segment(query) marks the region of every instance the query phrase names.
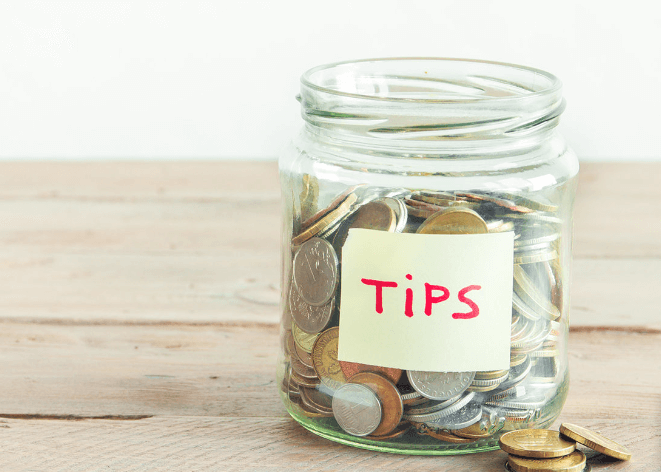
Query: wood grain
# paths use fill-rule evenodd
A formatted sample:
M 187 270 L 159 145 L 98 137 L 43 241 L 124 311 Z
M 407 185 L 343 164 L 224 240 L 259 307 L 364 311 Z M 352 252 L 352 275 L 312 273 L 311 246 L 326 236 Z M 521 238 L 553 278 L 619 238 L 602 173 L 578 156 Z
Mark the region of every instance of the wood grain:
M 382 470 L 392 471 L 413 470 L 420 472 L 446 470 L 455 472 L 502 471 L 507 455 L 503 451 L 448 457 L 394 455 L 362 450 L 340 445 L 315 436 L 288 418 L 200 418 L 169 417 L 127 421 L 26 421 L 11 419 L 0 424 L 0 437 L 3 452 L 0 456 L 0 470 L 165 471 L 273 470 L 340 471 L 352 472 Z M 583 423 L 620 442 L 633 451 L 632 462 L 609 461 L 600 457 L 591 460 L 594 471 L 613 471 L 617 470 L 653 472 L 659 470 L 661 455 L 657 446 L 661 436 L 644 421 L 613 420 L 606 422 L 594 421 Z
M 4 322 L 0 336 L 0 399 L 0 416 L 28 415 L 92 417 L 150 415 L 193 415 L 259 417 L 281 417 L 286 414 L 278 397 L 275 375 L 279 339 L 277 327 L 261 326 L 240 327 L 236 326 L 136 325 L 53 325 Z M 571 333 L 569 341 L 571 380 L 570 394 L 563 412 L 575 422 L 610 419 L 643 420 L 653 417 L 661 418 L 661 334 L 595 330 Z
M 340 446 L 313 436 L 290 419 L 280 402 L 274 377 L 278 349 L 279 255 L 279 193 L 276 163 L 194 162 L 122 163 L 28 163 L 0 163 L 0 419 L 0 470 L 375 470 L 502 470 L 503 453 L 440 458 L 387 455 Z M 572 387 L 560 420 L 596 428 L 634 450 L 631 464 L 593 459 L 593 470 L 660 470 L 661 431 L 661 289 L 661 218 L 659 164 L 583 164 L 575 213 L 575 244 L 569 348 Z

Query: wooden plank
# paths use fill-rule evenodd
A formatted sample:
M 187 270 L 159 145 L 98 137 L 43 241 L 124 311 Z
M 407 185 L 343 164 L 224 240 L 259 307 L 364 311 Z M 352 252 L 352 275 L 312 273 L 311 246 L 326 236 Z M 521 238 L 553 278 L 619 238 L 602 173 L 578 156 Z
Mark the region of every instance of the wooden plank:
M 126 231 L 111 225 L 111 234 L 104 235 L 118 242 L 140 228 L 130 224 L 130 215 L 141 214 L 156 226 L 163 213 L 171 216 L 175 210 L 167 208 L 171 203 L 257 202 L 271 205 L 268 212 L 271 218 L 262 221 L 262 229 L 277 231 L 279 188 L 276 163 L 272 162 L 72 162 L 0 162 L 0 198 L 16 204 L 0 210 L 0 217 L 27 215 L 41 220 L 40 208 L 52 208 L 50 215 L 59 219 L 60 231 L 67 232 L 67 225 L 74 223 L 85 228 L 82 234 L 72 229 L 68 235 L 75 240 L 94 239 L 96 227 L 99 232 L 115 217 L 129 225 Z M 660 163 L 582 163 L 576 204 L 574 253 L 576 257 L 661 257 L 661 207 L 655 203 L 659 200 L 661 167 Z M 90 220 L 82 206 L 59 207 L 46 205 L 35 210 L 30 208 L 35 201 L 40 203 L 65 200 L 71 203 L 98 202 L 114 203 L 117 207 L 100 207 Z M 174 248 L 191 249 L 177 235 L 183 229 L 170 221 L 167 233 L 172 232 Z M 130 205 L 139 202 L 158 205 L 142 212 Z M 178 220 L 186 225 L 204 216 L 198 213 L 194 218 Z M 43 238 L 44 243 L 65 244 L 57 238 Z M 201 248 L 196 226 L 190 229 L 197 234 L 196 243 Z M 149 250 L 161 249 L 158 243 Z M 216 241 L 222 236 L 213 234 Z M 158 232 L 150 236 L 158 238 Z M 43 229 L 48 231 L 48 223 Z
M 285 415 L 275 384 L 275 371 L 279 345 L 277 328 L 265 326 L 240 327 L 206 326 L 189 326 L 177 324 L 149 325 L 39 325 L 4 322 L 0 334 L 0 415 L 33 415 L 86 417 L 148 415 L 190 415 L 278 417 Z M 586 330 L 570 334 L 569 351 L 571 386 L 564 413 L 578 421 L 619 418 L 625 420 L 647 419 L 661 407 L 661 334 L 620 331 Z
M 162 417 L 130 421 L 54 421 L 9 419 L 0 424 L 0 439 L 2 446 L 0 469 L 13 471 L 56 470 L 121 471 L 260 470 L 358 471 L 377 470 L 397 471 L 414 470 L 419 472 L 449 470 L 458 472 L 501 471 L 507 455 L 503 451 L 457 456 L 434 457 L 396 455 L 363 450 L 340 445 L 315 436 L 288 418 L 196 418 Z M 590 460 L 595 471 L 656 471 L 661 460 L 658 444 L 661 436 L 649 421 L 616 419 L 606 422 L 595 420 L 582 423 L 620 442 L 632 450 L 633 458 L 630 462 L 611 461 L 598 456 Z
M 576 257 L 603 257 L 607 258 L 630 257 L 661 257 L 661 206 L 657 203 L 661 197 L 661 163 L 593 163 L 581 165 L 580 176 L 575 209 L 575 240 L 574 253 Z
M 225 250 L 216 253 L 200 254 L 173 253 L 165 255 L 142 254 L 138 251 L 126 254 L 40 252 L 23 248 L 0 251 L 0 284 L 3 294 L 0 298 L 0 319 L 69 320 L 96 322 L 107 320 L 142 322 L 176 320 L 190 322 L 226 322 L 247 321 L 265 323 L 277 323 L 279 319 L 279 254 L 275 244 L 256 245 L 254 250 L 236 245 L 234 250 L 229 249 L 227 241 Z M 632 326 L 661 330 L 661 318 L 657 315 L 661 302 L 661 291 L 656 289 L 661 279 L 661 260 L 627 259 L 577 259 L 574 264 L 571 299 L 571 320 L 573 326 Z
M 277 162 L 215 161 L 187 161 L 147 162 L 123 161 L 72 162 L 34 161 L 0 163 L 0 199 L 11 200 L 26 200 L 30 199 L 45 200 L 110 201 L 116 202 L 157 200 L 165 202 L 172 201 L 238 201 L 249 195 L 252 200 L 277 200 L 280 194 Z

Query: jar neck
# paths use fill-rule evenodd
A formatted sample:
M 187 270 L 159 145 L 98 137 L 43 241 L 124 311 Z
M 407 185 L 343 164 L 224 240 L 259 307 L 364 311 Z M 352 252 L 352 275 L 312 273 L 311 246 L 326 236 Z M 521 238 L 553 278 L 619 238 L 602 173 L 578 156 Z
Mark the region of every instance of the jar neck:
M 330 65 L 311 70 L 302 77 L 299 99 L 307 132 L 320 142 L 359 149 L 386 150 L 390 153 L 422 157 L 500 153 L 537 146 L 551 136 L 565 107 L 559 80 L 546 72 L 507 64 L 449 59 L 393 59 L 364 61 Z

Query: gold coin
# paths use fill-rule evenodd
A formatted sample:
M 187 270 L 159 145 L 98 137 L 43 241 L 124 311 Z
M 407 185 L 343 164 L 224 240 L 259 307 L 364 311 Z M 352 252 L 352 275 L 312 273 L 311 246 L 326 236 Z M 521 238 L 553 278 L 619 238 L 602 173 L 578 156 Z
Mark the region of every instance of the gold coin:
M 385 199 L 368 202 L 361 206 L 345 220 L 337 231 L 333 239 L 333 245 L 337 251 L 342 248 L 348 236 L 349 230 L 353 228 L 359 228 L 383 231 L 394 232 L 397 225 L 397 218 L 395 212 Z
M 314 369 L 305 365 L 301 361 L 296 355 L 292 355 L 290 360 L 291 364 L 292 370 L 300 376 L 307 379 L 313 379 L 311 380 L 317 379 L 317 375 Z
M 477 380 L 488 380 L 497 379 L 507 375 L 509 373 L 509 369 L 505 370 L 486 371 L 476 372 L 474 379 Z
M 523 364 L 527 358 L 527 354 L 515 354 L 510 357 L 510 367 L 514 367 Z
M 295 350 L 296 355 L 299 359 L 306 367 L 313 368 L 312 358 L 310 353 L 304 350 L 294 342 L 292 341 L 293 342 Z M 292 336 L 292 340 L 293 340 L 293 334 Z
M 514 264 L 519 265 L 531 264 L 550 261 L 556 259 L 558 256 L 557 252 L 553 250 L 529 254 L 515 255 L 513 262 Z
M 560 433 L 596 451 L 621 460 L 630 460 L 632 455 L 630 451 L 625 447 L 605 437 L 600 434 L 570 423 L 562 423 L 560 429 Z
M 305 378 L 299 375 L 299 374 L 292 370 L 290 377 L 290 390 L 294 386 L 299 387 L 303 387 L 314 388 L 319 385 L 320 382 L 318 378 L 316 379 L 311 379 Z
M 583 472 L 586 464 L 586 457 L 581 451 L 575 451 L 570 454 L 563 457 L 540 459 L 521 457 L 514 455 L 509 455 L 508 460 L 511 468 L 516 472 Z
M 411 424 L 407 422 L 401 422 L 391 433 L 384 435 L 379 436 L 371 435 L 366 436 L 366 438 L 376 440 L 380 440 L 393 439 L 399 437 L 403 435 L 411 429 Z
M 488 229 L 484 220 L 473 210 L 456 208 L 446 210 L 437 213 L 428 218 L 421 224 L 417 231 L 420 234 L 480 234 L 487 233 Z
M 316 177 L 308 174 L 303 174 L 302 179 L 302 189 L 299 195 L 299 198 L 301 210 L 301 218 L 306 220 L 311 217 L 317 206 L 319 190 L 318 181 Z
M 357 383 L 365 385 L 371 389 L 377 396 L 382 406 L 382 419 L 377 428 L 371 435 L 378 436 L 387 435 L 394 431 L 402 419 L 403 411 L 403 404 L 401 396 L 395 385 L 385 377 L 376 373 L 370 372 L 361 372 L 352 376 L 349 380 L 350 383 Z
M 475 441 L 474 439 L 462 438 L 448 432 L 439 430 L 434 430 L 430 428 L 424 424 L 418 424 L 414 426 L 419 433 L 429 436 L 435 439 L 451 443 L 460 444 L 464 444 L 471 443 Z
M 319 413 L 323 413 L 328 415 L 332 415 L 331 397 L 320 392 L 314 388 L 300 388 L 301 403 L 309 410 L 314 411 Z
M 513 231 L 514 230 L 514 226 L 513 222 L 509 221 L 505 222 L 502 220 L 494 220 L 496 221 L 491 221 L 487 223 L 488 231 L 491 233 L 497 233 Z
M 358 197 L 355 193 L 350 193 L 336 208 L 330 211 L 318 220 L 305 229 L 295 237 L 292 239 L 291 244 L 295 247 L 300 245 L 323 232 L 328 230 L 337 224 L 343 218 L 350 213 L 352 205 L 355 203 Z
M 536 200 L 531 199 L 520 195 L 512 194 L 502 194 L 504 198 L 514 201 L 519 204 L 533 210 L 543 211 L 554 212 L 558 210 L 558 206 L 538 195 L 536 196 Z
M 384 376 L 392 382 L 396 384 L 399 380 L 402 373 L 401 369 L 383 367 L 364 364 L 345 361 L 339 361 L 342 370 L 348 379 L 360 372 L 373 372 L 378 373 Z
M 513 267 L 514 283 L 514 291 L 520 298 L 523 302 L 527 304 L 537 312 L 541 312 L 545 317 L 551 320 L 557 320 L 560 316 L 560 311 L 545 297 L 540 293 L 532 279 L 522 267 L 516 265 Z
M 342 384 L 346 383 L 346 378 L 341 368 L 337 357 L 338 353 L 338 347 L 339 327 L 333 327 L 321 333 L 315 342 L 312 351 L 312 357 L 314 369 L 323 384 L 333 389 L 339 388 Z
M 311 353 L 314 343 L 320 334 L 309 334 L 305 332 L 296 325 L 296 323 L 292 323 L 292 334 L 295 344 L 305 352 Z
M 483 201 L 484 202 L 492 203 L 505 208 L 509 210 L 521 213 L 530 213 L 534 211 L 529 208 L 518 205 L 514 202 L 510 200 L 499 198 L 489 195 L 470 193 L 457 193 L 458 197 L 459 196 L 465 197 L 471 200 Z
M 526 457 L 541 458 L 552 458 L 565 456 L 572 453 L 575 449 L 575 442 L 561 438 L 559 432 L 555 431 L 540 429 L 523 429 L 509 432 L 500 437 L 499 441 L 499 445 L 501 449 L 510 454 Z

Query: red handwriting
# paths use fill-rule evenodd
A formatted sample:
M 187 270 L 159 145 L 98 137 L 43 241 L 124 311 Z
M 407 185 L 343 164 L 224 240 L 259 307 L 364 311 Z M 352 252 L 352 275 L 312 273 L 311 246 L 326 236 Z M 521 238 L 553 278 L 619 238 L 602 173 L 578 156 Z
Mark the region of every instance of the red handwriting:
M 367 285 L 376 286 L 376 312 L 380 314 L 383 313 L 383 287 L 390 287 L 395 288 L 398 286 L 396 282 L 382 281 L 371 279 L 362 278 L 361 282 Z
M 453 313 L 452 318 L 455 319 L 469 319 L 477 317 L 479 314 L 479 308 L 477 304 L 473 301 L 465 296 L 466 293 L 473 290 L 478 290 L 482 287 L 478 285 L 471 285 L 461 289 L 458 293 L 458 297 L 459 301 L 468 305 L 471 309 L 471 311 L 467 313 Z
M 449 299 L 450 295 L 450 291 L 447 287 L 425 283 L 425 307 L 424 312 L 427 316 L 431 316 L 433 305 L 443 302 Z M 480 313 L 478 305 L 466 296 L 468 292 L 481 289 L 481 285 L 470 285 L 459 290 L 457 297 L 460 302 L 464 303 L 470 307 L 471 311 L 464 313 L 452 313 L 452 319 L 471 319 L 477 317 Z M 375 309 L 378 314 L 383 314 L 383 288 L 395 288 L 399 285 L 393 281 L 384 281 L 373 279 L 361 278 L 363 284 L 375 287 Z M 405 300 L 404 315 L 410 318 L 414 316 L 413 307 L 413 291 L 410 287 L 405 289 Z M 406 274 L 407 280 L 412 280 L 411 274 Z M 435 292 L 441 292 L 440 295 L 435 295 Z
M 450 295 L 449 290 L 445 287 L 437 285 L 432 285 L 425 282 L 425 291 L 426 295 L 425 308 L 424 312 L 427 316 L 431 316 L 432 312 L 432 304 L 439 303 L 448 299 Z M 432 297 L 432 292 L 436 290 L 444 293 L 440 296 Z

